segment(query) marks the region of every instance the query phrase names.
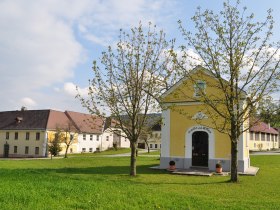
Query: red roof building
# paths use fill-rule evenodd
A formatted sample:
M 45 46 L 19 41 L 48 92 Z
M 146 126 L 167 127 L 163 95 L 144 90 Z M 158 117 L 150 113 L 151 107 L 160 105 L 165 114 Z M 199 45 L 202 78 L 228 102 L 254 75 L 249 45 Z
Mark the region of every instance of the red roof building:
M 258 123 L 250 128 L 249 149 L 252 151 L 258 151 L 267 150 L 278 149 L 279 147 L 279 132 L 268 124 L 267 124 L 263 122 L 258 122 Z

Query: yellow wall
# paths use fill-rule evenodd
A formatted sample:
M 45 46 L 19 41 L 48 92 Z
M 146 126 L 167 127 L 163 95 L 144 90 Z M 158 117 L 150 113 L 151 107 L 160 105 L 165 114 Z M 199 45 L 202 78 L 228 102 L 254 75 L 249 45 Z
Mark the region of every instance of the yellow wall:
M 0 132 L 0 138 L 1 142 L 0 147 L 0 154 L 4 154 L 4 144 L 7 142 L 9 145 L 9 155 L 12 156 L 42 156 L 43 154 L 43 145 L 45 138 L 45 131 L 31 130 L 21 130 L 23 131 L 15 130 L 3 130 L 1 131 Z M 40 139 L 36 140 L 36 132 L 40 133 Z M 35 148 L 39 146 L 39 154 L 35 154 Z M 7 141 L 6 138 L 6 132 L 9 132 L 9 138 Z M 26 133 L 29 132 L 29 140 L 26 140 Z M 28 154 L 25 154 L 25 147 L 28 147 Z M 17 153 L 14 152 L 14 146 L 17 146 Z M 16 141 L 15 136 L 16 131 L 18 134 L 18 138 Z
M 72 142 L 70 146 L 69 145 L 68 153 L 70 153 L 71 149 L 73 153 L 77 153 L 78 147 L 77 149 L 78 139 L 78 133 L 73 133 L 74 135 L 73 144 Z M 63 143 L 66 135 L 66 132 L 62 131 L 61 132 L 61 136 L 60 140 L 61 144 L 60 145 L 62 149 L 62 151 L 60 151 L 60 154 L 64 154 L 66 150 L 66 145 L 67 144 Z M 46 132 L 48 133 L 48 143 L 52 142 L 54 140 L 56 131 L 50 131 Z M 67 134 L 67 142 L 69 142 L 70 137 L 68 132 Z
M 173 107 L 170 113 L 170 156 L 185 156 L 185 136 L 188 129 L 199 124 L 195 120 L 191 120 L 190 116 L 194 115 L 201 110 L 203 110 L 204 105 L 188 106 L 179 106 Z M 216 130 L 212 130 L 214 131 L 215 147 L 215 158 L 229 158 L 230 152 L 230 140 L 228 135 L 221 133 Z M 206 126 L 211 128 L 211 119 L 204 119 L 201 121 L 201 125 Z M 184 114 L 187 113 L 188 117 Z

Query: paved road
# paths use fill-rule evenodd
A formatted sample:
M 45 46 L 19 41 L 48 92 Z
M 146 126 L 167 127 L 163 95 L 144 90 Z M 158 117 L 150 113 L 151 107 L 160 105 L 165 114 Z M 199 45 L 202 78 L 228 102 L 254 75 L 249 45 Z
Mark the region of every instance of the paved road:
M 99 156 L 108 157 L 122 157 L 129 156 L 132 154 L 130 153 L 124 153 L 122 154 L 105 155 L 101 155 Z M 142 153 L 146 153 L 149 151 L 145 149 L 146 150 L 139 150 L 138 152 L 138 156 L 143 156 L 154 157 L 158 157 L 161 155 L 141 155 Z M 152 149 L 151 152 L 153 151 Z
M 263 151 L 251 152 L 250 155 L 280 155 L 280 150 L 277 150 L 273 151 Z

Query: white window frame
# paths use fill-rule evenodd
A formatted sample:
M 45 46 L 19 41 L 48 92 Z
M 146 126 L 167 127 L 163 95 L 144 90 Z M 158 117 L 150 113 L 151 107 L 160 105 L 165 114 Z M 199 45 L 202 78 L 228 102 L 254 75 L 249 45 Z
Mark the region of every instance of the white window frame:
M 201 97 L 201 92 L 202 90 L 205 95 L 206 91 L 206 82 L 202 80 L 197 80 L 195 84 L 194 85 L 194 97 Z

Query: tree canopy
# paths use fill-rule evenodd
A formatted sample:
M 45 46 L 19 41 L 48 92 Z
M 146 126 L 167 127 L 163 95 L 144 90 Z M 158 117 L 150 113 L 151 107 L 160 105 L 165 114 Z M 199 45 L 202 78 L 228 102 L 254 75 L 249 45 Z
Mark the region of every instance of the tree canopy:
M 156 100 L 164 88 L 168 88 L 168 81 L 174 77 L 167 70 L 170 64 L 171 58 L 168 49 L 172 47 L 172 42 L 166 42 L 164 31 L 157 31 L 156 26 L 149 25 L 148 29 L 144 28 L 140 22 L 139 26 L 131 29 L 130 34 L 121 30 L 118 43 L 114 46 L 109 46 L 106 52 L 103 51 L 99 66 L 95 60 L 93 66 L 93 78 L 91 81 L 89 91 L 89 98 L 84 98 L 78 96 L 81 100 L 83 105 L 93 114 L 104 117 L 109 114 L 113 117 L 115 125 L 114 129 L 120 128 L 126 135 L 124 136 L 130 140 L 131 148 L 131 165 L 130 175 L 136 175 L 136 148 L 139 137 L 143 134 L 147 113 L 151 112 L 156 109 L 158 105 Z
M 186 67 L 193 65 L 192 61 L 200 62 L 202 66 L 210 72 L 217 80 L 216 88 L 220 89 L 223 95 L 217 97 L 209 96 L 200 88 L 200 101 L 206 104 L 208 108 L 205 112 L 212 116 L 214 122 L 217 117 L 224 119 L 222 124 L 217 124 L 213 123 L 214 128 L 229 135 L 231 142 L 231 181 L 238 182 L 237 171 L 237 145 L 240 135 L 248 129 L 252 124 L 248 123 L 250 117 L 254 114 L 259 103 L 264 98 L 279 90 L 279 75 L 280 77 L 279 64 L 280 60 L 279 53 L 279 43 L 275 43 L 271 42 L 272 32 L 274 20 L 271 14 L 271 10 L 267 10 L 267 18 L 262 22 L 254 22 L 254 14 L 246 15 L 246 8 L 240 9 L 238 0 L 234 5 L 227 1 L 223 3 L 223 10 L 216 14 L 210 10 L 203 11 L 200 7 L 192 19 L 195 26 L 195 31 L 190 31 L 186 29 L 181 21 L 179 21 L 181 31 L 186 43 L 181 46 L 181 53 L 182 57 L 178 60 L 177 53 L 173 52 L 178 69 L 183 69 L 188 77 L 192 80 L 192 75 Z M 194 53 L 189 53 L 188 48 L 192 49 Z

